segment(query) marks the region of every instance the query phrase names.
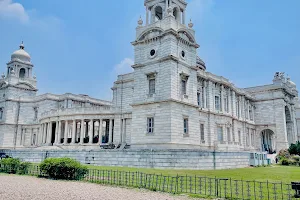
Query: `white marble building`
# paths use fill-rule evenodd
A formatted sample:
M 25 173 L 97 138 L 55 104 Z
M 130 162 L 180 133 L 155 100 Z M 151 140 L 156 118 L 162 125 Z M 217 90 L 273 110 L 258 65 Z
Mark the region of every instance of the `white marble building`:
M 223 77 L 215 75 L 207 71 L 205 64 L 197 55 L 197 50 L 199 46 L 196 41 L 192 22 L 186 23 L 185 15 L 187 3 L 183 0 L 145 0 L 146 14 L 145 22 L 140 18 L 136 32 L 136 39 L 132 43 L 135 55 L 133 68 L 134 72 L 129 74 L 119 75 L 112 88 L 113 98 L 111 102 L 92 98 L 86 95 L 65 94 L 61 95 L 49 94 L 37 95 L 36 78 L 33 74 L 34 66 L 31 62 L 31 56 L 25 51 L 23 43 L 12 55 L 11 60 L 7 64 L 7 70 L 0 81 L 0 148 L 44 148 L 48 146 L 65 149 L 96 148 L 100 146 L 108 146 L 112 148 L 124 148 L 125 144 L 133 148 L 186 149 L 197 149 L 227 151 L 277 151 L 298 140 L 296 115 L 298 92 L 294 83 L 282 73 L 276 72 L 272 84 L 247 88 L 239 88 Z

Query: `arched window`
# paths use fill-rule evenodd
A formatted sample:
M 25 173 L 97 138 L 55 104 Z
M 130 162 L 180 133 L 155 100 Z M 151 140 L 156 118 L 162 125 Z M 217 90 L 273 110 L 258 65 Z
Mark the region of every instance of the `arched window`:
M 158 6 L 155 8 L 155 22 L 161 20 L 162 20 L 163 12 L 162 7 Z
M 19 74 L 19 78 L 25 78 L 25 72 L 26 72 L 24 68 L 21 68 Z
M 173 10 L 173 15 L 177 21 L 178 19 L 178 9 L 175 7 Z

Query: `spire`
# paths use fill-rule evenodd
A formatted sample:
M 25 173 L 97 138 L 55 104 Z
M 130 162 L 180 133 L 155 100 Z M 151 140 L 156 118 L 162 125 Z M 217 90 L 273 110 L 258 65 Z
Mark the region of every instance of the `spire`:
M 24 46 L 23 41 L 22 41 L 19 47 L 21 47 L 19 48 L 24 50 L 25 47 Z

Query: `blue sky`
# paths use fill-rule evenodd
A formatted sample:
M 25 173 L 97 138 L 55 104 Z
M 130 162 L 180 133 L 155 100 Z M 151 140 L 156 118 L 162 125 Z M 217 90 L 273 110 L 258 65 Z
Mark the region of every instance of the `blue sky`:
M 145 11 L 142 0 L 116 0 L 112 1 L 96 0 L 7 0 L 0 0 L 0 73 L 6 71 L 6 64 L 10 59 L 11 53 L 18 48 L 19 44 L 23 40 L 27 51 L 31 54 L 32 60 L 35 66 L 34 70 L 38 80 L 39 94 L 48 92 L 59 94 L 69 92 L 77 94 L 87 94 L 94 97 L 105 99 L 112 99 L 111 89 L 117 74 L 129 72 L 133 57 L 133 49 L 130 42 L 135 40 L 135 30 L 139 16 L 145 17 Z M 286 1 L 278 0 L 186 0 L 189 2 L 187 16 L 193 19 L 197 42 L 200 46 L 198 53 L 206 63 L 208 71 L 226 77 L 239 87 L 246 87 L 271 83 L 275 72 L 280 71 L 286 72 L 296 84 L 300 86 L 300 0 L 290 0 Z

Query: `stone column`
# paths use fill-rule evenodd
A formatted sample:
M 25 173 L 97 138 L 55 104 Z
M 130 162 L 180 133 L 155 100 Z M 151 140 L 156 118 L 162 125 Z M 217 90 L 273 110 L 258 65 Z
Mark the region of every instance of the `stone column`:
M 59 125 L 59 121 L 56 121 L 55 135 L 55 142 L 54 140 L 55 145 L 58 144 L 58 133 Z
M 123 133 L 122 138 L 122 139 L 121 143 L 125 143 L 126 141 L 126 120 L 124 117 L 122 127 L 122 135 Z
M 249 105 L 250 107 L 250 102 L 251 101 L 247 100 L 247 109 L 246 107 L 247 114 L 248 118 L 247 116 L 248 120 L 250 120 L 250 112 Z
M 89 144 L 93 144 L 93 140 L 94 126 L 94 121 L 93 118 L 90 122 L 90 126 L 91 126 L 90 130 L 89 139 Z
M 42 122 L 41 126 L 40 133 L 39 132 L 40 136 L 39 143 L 42 144 L 43 142 L 43 133 L 44 125 Z
M 42 138 L 41 138 L 42 140 L 42 144 L 46 143 L 45 142 L 46 133 L 47 127 L 47 123 L 44 123 L 43 126 L 42 134 Z
M 232 115 L 235 116 L 236 116 L 236 96 L 235 91 L 232 91 Z
M 111 144 L 112 142 L 112 119 L 110 119 L 109 122 L 109 142 L 107 143 Z
M 242 118 L 242 111 L 243 107 L 242 96 L 239 96 L 239 115 L 240 117 L 238 118 Z
M 30 146 L 34 145 L 33 144 L 33 128 L 31 128 L 31 133 Z
M 84 136 L 84 119 L 82 119 L 81 122 L 81 128 L 80 126 L 81 130 L 80 139 L 80 144 L 83 144 Z
M 255 120 L 254 118 L 255 114 L 255 110 L 253 109 L 255 109 L 253 105 L 252 107 L 252 118 L 254 122 Z
M 207 83 L 208 82 L 204 81 L 203 89 L 202 93 L 203 91 L 203 105 L 204 103 L 203 108 L 207 108 L 207 92 L 206 91 Z
M 65 128 L 64 132 L 65 130 L 64 135 L 64 144 L 67 144 L 68 136 L 68 122 L 66 119 L 65 124 Z
M 76 120 L 73 120 L 72 129 L 72 142 L 70 143 L 75 144 L 75 141 L 76 137 L 75 139 L 76 135 Z
M 214 102 L 214 96 L 213 83 L 210 81 L 208 81 L 208 89 L 207 87 L 208 91 L 207 98 L 208 109 L 211 111 L 215 110 L 214 109 L 214 105 L 213 100 Z
M 182 24 L 185 24 L 185 10 L 183 10 L 182 17 Z
M 46 141 L 47 145 L 51 144 L 52 129 L 52 122 L 49 122 L 48 125 L 49 129 L 48 127 L 47 141 L 47 143 Z
M 102 142 L 102 133 L 103 123 L 103 119 L 100 119 L 99 124 L 99 137 L 98 144 L 101 144 Z
M 228 112 L 231 116 L 232 111 L 231 113 L 232 107 L 232 94 L 231 96 L 232 92 L 230 88 L 228 90 L 228 95 L 227 96 L 228 100 L 227 98 L 228 104 Z
M 36 146 L 40 145 L 39 144 L 39 138 L 40 138 L 39 134 L 40 128 L 37 128 L 36 141 Z
M 61 133 L 62 121 L 59 121 L 58 126 L 58 135 L 57 144 L 61 144 Z
M 221 105 L 220 105 L 221 107 L 220 112 L 221 110 L 224 114 L 225 113 L 225 109 L 224 105 L 225 107 L 224 100 L 224 87 L 222 84 L 221 89 L 221 93 L 220 97 Z
M 168 11 L 168 0 L 165 0 L 165 16 L 166 18 L 168 14 L 167 9 Z

